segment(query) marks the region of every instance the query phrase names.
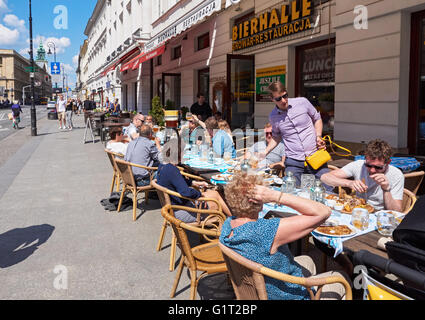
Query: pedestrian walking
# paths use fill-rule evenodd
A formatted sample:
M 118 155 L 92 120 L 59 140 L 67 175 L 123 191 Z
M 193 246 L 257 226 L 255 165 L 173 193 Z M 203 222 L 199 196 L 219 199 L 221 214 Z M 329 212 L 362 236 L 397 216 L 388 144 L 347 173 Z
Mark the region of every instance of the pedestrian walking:
M 73 101 L 70 99 L 69 98 L 66 107 L 66 119 L 67 129 L 71 131 L 73 128 L 72 118 L 73 112 Z
M 59 129 L 65 129 L 66 125 L 65 112 L 66 114 L 66 102 L 64 99 L 63 95 L 61 95 L 60 94 L 59 99 L 56 104 L 56 108 L 58 117 L 59 125 Z
M 11 108 L 12 109 L 12 113 L 13 119 L 12 118 L 13 124 L 13 128 L 15 129 L 19 129 L 20 117 L 20 113 L 23 112 L 19 103 L 16 99 L 14 102 L 14 103 Z

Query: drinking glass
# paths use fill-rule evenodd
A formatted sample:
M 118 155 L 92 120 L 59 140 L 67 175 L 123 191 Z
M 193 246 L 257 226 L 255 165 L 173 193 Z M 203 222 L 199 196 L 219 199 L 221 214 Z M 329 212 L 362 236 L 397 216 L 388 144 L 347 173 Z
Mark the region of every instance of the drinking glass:
M 208 146 L 206 145 L 201 145 L 201 154 L 200 159 L 201 161 L 205 161 L 205 163 L 208 159 L 208 152 L 209 154 Z
M 369 213 L 367 209 L 361 208 L 354 208 L 352 212 L 352 215 L 351 222 L 353 226 L 362 231 L 366 230 L 369 226 Z
M 258 167 L 258 162 L 259 162 L 257 157 L 253 156 L 251 156 L 251 158 L 249 160 L 249 165 L 250 165 L 252 169 L 257 169 Z
M 192 120 L 192 113 L 188 112 L 186 114 L 186 120 L 188 121 Z
M 315 176 L 312 174 L 302 174 L 301 177 L 301 190 L 306 191 L 310 191 L 314 186 L 315 180 Z
M 231 160 L 232 156 L 231 158 L 231 153 L 229 152 L 224 152 L 223 156 L 223 160 L 226 161 L 227 161 Z
M 378 213 L 377 218 L 377 222 L 378 232 L 383 235 L 386 236 L 391 236 L 394 230 L 397 226 L 397 222 L 393 214 L 388 212 L 382 211 Z

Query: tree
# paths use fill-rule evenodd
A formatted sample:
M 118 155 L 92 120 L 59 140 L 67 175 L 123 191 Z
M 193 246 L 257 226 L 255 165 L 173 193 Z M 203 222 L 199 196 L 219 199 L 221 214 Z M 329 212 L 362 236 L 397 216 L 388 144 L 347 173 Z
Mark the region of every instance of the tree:
M 165 125 L 164 118 L 164 107 L 161 105 L 159 96 L 155 96 L 152 100 L 152 107 L 149 113 L 153 118 L 156 124 L 160 126 L 164 126 Z

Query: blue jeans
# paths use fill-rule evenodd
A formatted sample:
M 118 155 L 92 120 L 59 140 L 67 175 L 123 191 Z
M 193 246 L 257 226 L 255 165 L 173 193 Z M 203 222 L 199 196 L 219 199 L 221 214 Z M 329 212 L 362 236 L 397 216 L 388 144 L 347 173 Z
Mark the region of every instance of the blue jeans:
M 297 187 L 301 186 L 301 174 L 313 174 L 316 179 L 320 179 L 322 175 L 330 171 L 326 163 L 321 167 L 316 170 L 309 165 L 305 166 L 303 161 L 297 160 L 290 158 L 286 158 L 285 163 L 285 175 L 288 171 L 292 172 L 297 182 Z M 333 190 L 333 187 L 322 183 L 328 193 Z

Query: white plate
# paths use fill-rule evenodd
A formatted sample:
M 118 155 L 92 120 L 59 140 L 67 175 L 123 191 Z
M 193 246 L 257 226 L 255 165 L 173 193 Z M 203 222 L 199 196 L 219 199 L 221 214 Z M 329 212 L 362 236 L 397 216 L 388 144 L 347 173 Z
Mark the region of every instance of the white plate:
M 277 184 L 281 185 L 283 182 L 283 180 L 281 178 L 277 177 L 274 178 L 274 183 Z
M 212 176 L 212 179 L 219 181 L 230 181 L 232 176 L 233 175 L 227 174 L 219 174 Z
M 358 233 L 357 232 L 355 228 L 349 225 L 344 225 L 347 226 L 351 231 L 351 233 L 347 235 L 333 235 L 325 233 L 320 232 L 315 229 L 314 232 L 319 235 L 329 237 L 337 237 L 335 238 L 349 237 L 354 235 Z

